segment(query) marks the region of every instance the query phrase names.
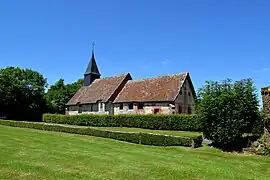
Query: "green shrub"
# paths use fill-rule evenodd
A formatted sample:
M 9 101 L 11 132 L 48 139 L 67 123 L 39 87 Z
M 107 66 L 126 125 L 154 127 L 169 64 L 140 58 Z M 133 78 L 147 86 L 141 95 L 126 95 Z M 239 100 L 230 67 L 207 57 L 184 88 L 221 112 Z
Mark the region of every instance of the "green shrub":
M 238 81 L 234 82 L 230 80 L 226 80 L 221 82 L 206 82 L 206 85 L 199 91 L 198 96 L 198 102 L 197 109 L 198 117 L 200 117 L 203 124 L 203 131 L 204 135 L 207 139 L 212 140 L 215 145 L 223 149 L 227 149 L 240 148 L 238 147 L 242 140 L 243 135 L 248 133 L 260 134 L 262 129 L 262 125 L 261 118 L 258 107 L 259 107 L 258 100 L 252 81 L 248 79 Z
M 172 130 L 193 131 L 201 131 L 202 129 L 201 123 L 199 118 L 195 115 L 84 115 L 86 114 L 78 115 L 67 115 L 47 114 L 43 114 L 43 121 L 48 123 L 65 124 L 101 127 L 130 127 L 150 129 L 159 130 Z
M 162 135 L 158 134 L 142 133 L 140 133 L 141 137 L 141 144 L 151 145 L 155 145 L 160 146 L 160 145 L 165 146 L 185 146 L 200 147 L 202 143 L 202 136 L 196 137 L 183 137 L 179 138 L 178 136 Z
M 26 128 L 30 128 L 42 130 L 51 131 L 70 133 L 85 135 L 89 135 L 94 136 L 114 139 L 124 141 L 140 144 L 148 145 L 163 146 L 183 146 L 192 147 L 196 148 L 201 146 L 202 142 L 202 136 L 194 137 L 183 137 L 179 136 L 161 135 L 148 133 L 132 132 L 125 132 L 115 131 L 103 130 L 87 127 L 73 126 L 56 124 L 42 123 L 19 121 L 0 120 L 0 125 L 6 125 L 16 127 Z

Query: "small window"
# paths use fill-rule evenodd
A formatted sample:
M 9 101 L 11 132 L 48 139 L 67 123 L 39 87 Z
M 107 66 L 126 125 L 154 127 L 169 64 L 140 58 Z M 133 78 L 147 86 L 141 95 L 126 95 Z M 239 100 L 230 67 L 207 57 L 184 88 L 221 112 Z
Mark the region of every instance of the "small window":
M 130 108 L 128 109 L 133 109 L 133 103 L 129 103 L 128 107 Z
M 192 112 L 191 107 L 188 107 L 188 114 L 191 114 Z
M 191 96 L 191 94 L 192 93 L 188 92 L 188 96 Z
M 182 91 L 181 89 L 179 94 L 182 95 Z
M 78 113 L 82 113 L 82 105 L 79 105 Z
M 143 109 L 144 104 L 142 103 L 138 103 L 138 109 Z
M 111 105 L 111 103 L 105 103 L 105 110 L 106 112 L 110 111 Z
M 88 105 L 91 107 L 89 108 L 91 113 L 93 110 L 92 105 Z
M 120 110 L 123 110 L 123 103 L 120 103 Z

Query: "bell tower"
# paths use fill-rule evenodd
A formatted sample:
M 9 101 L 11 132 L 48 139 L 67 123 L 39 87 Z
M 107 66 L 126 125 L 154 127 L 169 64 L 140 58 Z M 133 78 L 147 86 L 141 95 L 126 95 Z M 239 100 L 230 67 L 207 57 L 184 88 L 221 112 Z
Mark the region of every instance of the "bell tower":
M 95 59 L 94 50 L 95 43 L 93 41 L 93 46 L 91 59 L 84 74 L 84 86 L 89 86 L 95 79 L 99 79 L 101 75 L 100 74 L 98 69 L 97 64 Z

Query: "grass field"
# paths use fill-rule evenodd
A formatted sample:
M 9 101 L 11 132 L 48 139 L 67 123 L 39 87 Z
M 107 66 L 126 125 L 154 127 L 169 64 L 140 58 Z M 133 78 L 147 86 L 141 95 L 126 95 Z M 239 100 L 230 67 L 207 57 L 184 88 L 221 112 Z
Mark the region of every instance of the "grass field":
M 270 157 L 249 156 L 245 155 L 224 153 L 218 150 L 207 147 L 195 149 L 180 147 L 159 147 L 139 145 L 115 140 L 95 137 L 28 129 L 0 126 L 0 179 L 5 179 L 10 180 L 14 179 L 27 180 L 35 179 L 39 180 L 46 179 L 56 180 L 63 179 L 68 179 L 72 180 L 77 179 L 117 179 L 130 180 L 134 179 L 138 180 L 153 179 L 173 179 L 177 180 L 182 179 L 230 179 L 228 180 L 237 179 L 269 179 L 270 175 Z
M 93 127 L 97 129 L 109 130 L 116 131 L 133 132 L 142 132 L 158 134 L 162 134 L 178 136 L 188 136 L 186 137 L 199 136 L 203 134 L 199 132 L 180 131 L 176 131 L 160 130 L 154 130 L 146 129 L 136 128 L 120 127 Z

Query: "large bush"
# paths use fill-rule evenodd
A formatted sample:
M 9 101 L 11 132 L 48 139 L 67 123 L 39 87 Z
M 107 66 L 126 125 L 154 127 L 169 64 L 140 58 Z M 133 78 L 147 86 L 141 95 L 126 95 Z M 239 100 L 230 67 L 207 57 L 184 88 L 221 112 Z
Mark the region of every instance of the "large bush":
M 47 85 L 47 80 L 43 76 L 43 75 L 36 71 L 29 69 L 24 69 L 16 67 L 9 67 L 0 69 L 0 117 L 8 118 L 16 120 L 41 121 L 42 117 L 42 113 L 43 113 L 45 109 L 45 105 L 44 92 Z
M 86 126 L 109 127 L 130 127 L 150 129 L 159 130 L 172 130 L 193 131 L 201 131 L 202 129 L 201 123 L 199 118 L 195 115 L 72 115 L 74 116 L 67 115 L 45 114 L 44 113 L 43 118 L 43 122 L 62 124 L 81 125 Z
M 198 101 L 197 110 L 198 114 L 202 121 L 203 125 L 203 132 L 205 137 L 213 141 L 217 145 L 223 148 L 232 148 L 237 146 L 241 141 L 244 134 L 249 133 L 255 132 L 260 133 L 262 127 L 261 125 L 262 121 L 259 112 L 259 107 L 255 89 L 253 83 L 250 79 L 244 79 L 239 81 L 234 82 L 231 80 L 227 80 L 220 82 L 216 82 L 210 81 L 205 83 L 207 84 L 199 91 L 198 96 Z
M 12 127 L 32 128 L 42 130 L 62 132 L 94 136 L 114 139 L 140 144 L 160 146 L 183 146 L 192 147 L 196 148 L 201 146 L 202 142 L 202 136 L 186 137 L 166 135 L 148 133 L 132 132 L 123 132 L 97 129 L 88 127 L 72 126 L 56 124 L 52 124 L 32 122 L 16 121 L 0 120 L 0 124 L 3 125 L 14 126 Z

